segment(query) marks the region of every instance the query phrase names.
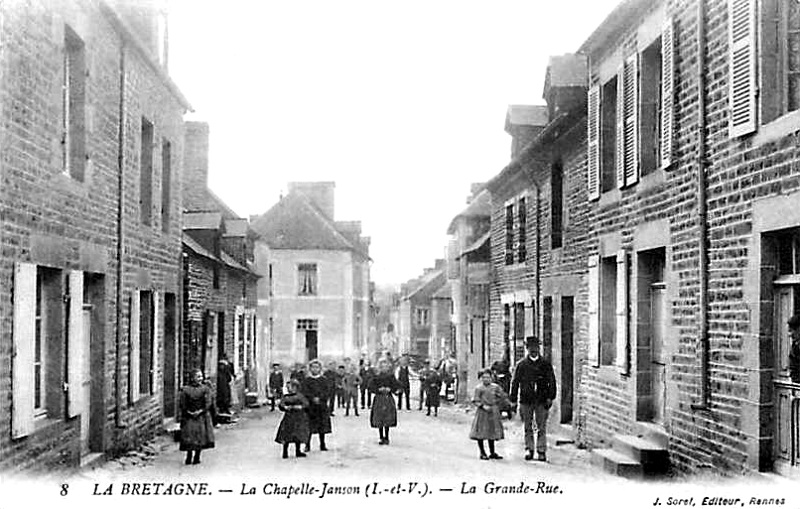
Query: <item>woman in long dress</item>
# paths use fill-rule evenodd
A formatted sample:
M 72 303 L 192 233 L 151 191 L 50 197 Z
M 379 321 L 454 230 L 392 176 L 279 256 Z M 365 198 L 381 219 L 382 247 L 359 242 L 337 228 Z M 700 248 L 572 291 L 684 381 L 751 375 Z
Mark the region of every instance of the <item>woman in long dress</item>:
M 473 441 L 477 439 L 481 460 L 502 459 L 495 451 L 495 441 L 504 439 L 504 433 L 500 413 L 500 406 L 505 398 L 505 394 L 500 386 L 493 382 L 491 370 L 485 368 L 480 375 L 481 381 L 475 389 L 472 403 L 477 407 L 469 436 Z M 486 454 L 484 447 L 484 440 L 488 440 L 490 455 Z
M 215 447 L 211 411 L 213 403 L 210 388 L 204 384 L 202 371 L 195 369 L 192 373 L 190 383 L 182 388 L 179 397 L 179 409 L 181 438 L 180 443 L 180 451 L 186 451 L 185 464 L 199 464 L 201 450 Z
M 328 404 L 331 397 L 331 388 L 329 380 L 322 373 L 322 365 L 320 361 L 315 359 L 308 363 L 309 374 L 302 380 L 300 392 L 305 396 L 309 403 L 307 411 L 311 435 L 319 434 L 320 451 L 327 451 L 325 435 L 332 432 L 331 418 L 330 416 L 331 410 Z M 310 437 L 306 443 L 306 450 L 310 450 Z
M 369 390 L 375 395 L 372 404 L 370 416 L 370 424 L 372 428 L 378 428 L 379 432 L 379 445 L 389 445 L 389 428 L 397 426 L 397 410 L 393 393 L 400 391 L 400 385 L 394 375 L 389 360 L 382 358 L 378 364 L 378 372 L 375 376 L 371 378 Z

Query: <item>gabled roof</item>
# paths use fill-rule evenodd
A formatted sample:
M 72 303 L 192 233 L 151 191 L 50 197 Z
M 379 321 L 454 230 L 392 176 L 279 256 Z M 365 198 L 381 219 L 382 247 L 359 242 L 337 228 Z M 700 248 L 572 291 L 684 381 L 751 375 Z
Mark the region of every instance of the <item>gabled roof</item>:
M 183 212 L 183 230 L 214 230 L 220 228 L 222 221 L 222 215 L 218 212 L 210 212 L 206 211 L 198 212 Z
M 251 223 L 251 227 L 267 244 L 271 249 L 307 249 L 330 250 L 347 250 L 356 252 L 366 257 L 367 254 L 338 231 L 334 223 L 323 214 L 300 192 L 291 192 L 265 213 Z
M 565 54 L 550 57 L 546 73 L 543 95 L 545 99 L 550 88 L 557 87 L 586 87 L 588 84 L 588 60 L 585 55 L 573 54 Z
M 418 281 L 418 283 L 413 290 L 408 293 L 404 298 L 406 300 L 410 299 L 422 293 L 430 292 L 431 294 L 447 282 L 444 276 L 444 272 L 441 270 L 432 270 L 421 277 Z
M 465 209 L 452 219 L 447 231 L 448 234 L 454 234 L 456 227 L 456 223 L 459 218 L 482 217 L 491 217 L 491 194 L 487 189 L 483 189 L 473 198 Z

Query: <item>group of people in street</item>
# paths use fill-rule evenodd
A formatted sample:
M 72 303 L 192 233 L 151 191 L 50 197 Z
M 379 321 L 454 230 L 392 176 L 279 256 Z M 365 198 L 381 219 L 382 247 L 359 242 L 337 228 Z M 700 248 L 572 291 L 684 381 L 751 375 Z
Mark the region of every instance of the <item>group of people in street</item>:
M 370 427 L 378 430 L 378 445 L 389 445 L 390 429 L 398 425 L 398 412 L 405 402 L 406 410 L 411 410 L 410 395 L 412 374 L 407 356 L 402 356 L 396 361 L 388 354 L 378 360 L 376 370 L 368 359 L 361 359 L 357 367 L 347 358 L 340 364 L 330 361 L 325 369 L 319 359 L 312 360 L 306 365 L 296 363 L 285 382 L 281 364 L 273 364 L 268 383 L 270 412 L 277 408 L 283 412 L 274 440 L 282 446 L 282 458 L 288 458 L 290 446 L 294 445 L 295 457 L 304 457 L 311 448 L 312 436 L 318 436 L 319 451 L 327 451 L 326 436 L 332 432 L 332 417 L 337 409 L 343 408 L 347 417 L 352 409 L 357 417 L 359 408 L 369 410 Z M 480 460 L 503 459 L 495 450 L 496 442 L 504 438 L 502 415 L 514 415 L 519 404 L 519 415 L 524 424 L 526 460 L 546 461 L 547 438 L 546 431 L 549 410 L 556 395 L 556 383 L 552 365 L 539 354 L 539 340 L 530 336 L 526 342 L 528 355 L 517 363 L 511 377 L 507 362 L 497 361 L 491 368 L 482 370 L 471 401 L 476 409 L 468 438 L 477 441 Z M 195 369 L 188 385 L 180 391 L 181 450 L 187 451 L 186 464 L 199 464 L 201 450 L 214 447 L 214 403 L 210 386 L 203 383 L 203 372 Z M 419 411 L 427 407 L 427 415 L 438 416 L 443 384 L 443 369 L 432 369 L 429 361 L 425 361 L 419 373 Z M 223 367 L 221 376 L 228 376 Z

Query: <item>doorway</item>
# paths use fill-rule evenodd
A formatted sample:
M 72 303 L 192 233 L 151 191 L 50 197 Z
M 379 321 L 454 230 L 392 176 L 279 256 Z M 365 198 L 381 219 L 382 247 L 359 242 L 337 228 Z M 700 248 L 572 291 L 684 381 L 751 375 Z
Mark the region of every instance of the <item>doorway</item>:
M 305 340 L 306 360 L 309 361 L 318 358 L 318 339 L 316 330 L 306 330 L 305 333 Z
M 82 348 L 84 360 L 81 365 L 82 375 L 82 399 L 84 407 L 81 412 L 81 455 L 104 451 L 105 399 L 104 393 L 105 381 L 104 375 L 105 371 L 105 277 L 100 274 L 85 274 L 84 281 L 82 314 L 83 328 Z
M 176 341 L 177 335 L 176 318 L 177 305 L 175 293 L 165 293 L 164 318 L 164 347 L 165 351 L 164 360 L 164 382 L 163 399 L 164 417 L 168 418 L 175 417 L 176 413 L 177 363 L 177 356 Z
M 665 281 L 666 253 L 665 247 L 639 252 L 637 260 L 637 351 L 637 420 L 656 424 L 662 427 L 665 423 L 668 403 L 667 390 L 668 375 L 667 366 L 667 333 L 668 311 L 667 287 Z
M 574 296 L 562 296 L 561 301 L 561 399 L 560 415 L 562 424 L 568 424 L 573 422 L 574 372 Z

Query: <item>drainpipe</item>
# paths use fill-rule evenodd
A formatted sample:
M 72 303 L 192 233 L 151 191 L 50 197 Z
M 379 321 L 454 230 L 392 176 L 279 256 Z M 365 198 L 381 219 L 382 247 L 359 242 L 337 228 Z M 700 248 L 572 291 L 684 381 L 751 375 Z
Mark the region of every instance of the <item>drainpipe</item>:
M 705 79 L 704 75 L 706 47 L 705 32 L 705 0 L 698 0 L 697 11 L 698 62 L 696 76 L 698 85 L 697 156 L 695 165 L 697 172 L 697 188 L 699 263 L 699 289 L 698 302 L 699 314 L 698 347 L 700 351 L 700 400 L 691 407 L 696 410 L 708 410 L 710 393 L 709 374 L 708 301 L 708 281 L 709 277 L 708 262 L 707 184 L 706 179 L 707 163 L 705 145 Z
M 121 364 L 122 342 L 122 324 L 123 314 L 122 309 L 124 301 L 123 284 L 123 240 L 124 230 L 123 226 L 124 214 L 124 140 L 125 118 L 124 114 L 125 96 L 125 59 L 126 43 L 121 39 L 119 53 L 119 115 L 118 138 L 118 177 L 117 240 L 117 247 L 116 260 L 117 264 L 116 283 L 116 320 L 115 353 L 115 424 L 118 428 L 123 426 L 122 419 Z

